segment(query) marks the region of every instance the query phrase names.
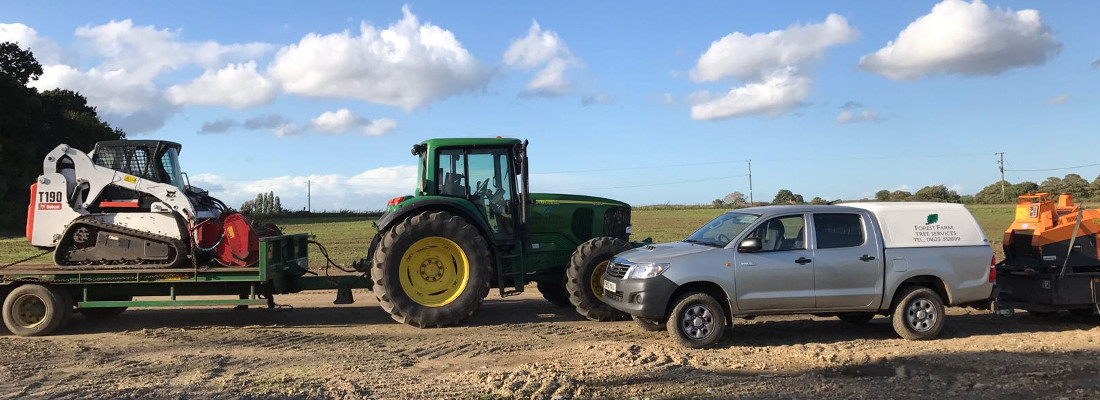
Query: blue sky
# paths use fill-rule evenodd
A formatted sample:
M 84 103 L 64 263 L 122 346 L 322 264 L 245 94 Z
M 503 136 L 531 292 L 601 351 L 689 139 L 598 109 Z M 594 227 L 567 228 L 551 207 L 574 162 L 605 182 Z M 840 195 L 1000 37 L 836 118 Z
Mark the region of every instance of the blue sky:
M 235 204 L 262 190 L 274 190 L 289 209 L 305 207 L 305 181 L 312 181 L 314 209 L 380 209 L 388 198 L 411 192 L 415 161 L 408 151 L 412 144 L 431 137 L 502 136 L 530 139 L 534 190 L 601 195 L 636 204 L 707 203 L 732 191 L 748 192 L 746 160 L 752 159 L 754 198 L 769 201 L 780 188 L 828 199 L 866 198 L 879 189 L 916 190 L 929 184 L 944 184 L 967 195 L 998 179 L 995 152 L 1004 152 L 1008 170 L 1068 167 L 1100 162 L 1089 144 L 1100 121 L 1100 46 L 1092 19 L 1100 13 L 1100 2 L 949 2 L 712 2 L 687 6 L 673 2 L 334 2 L 308 6 L 287 2 L 172 3 L 0 2 L 0 40 L 14 40 L 34 51 L 47 70 L 36 86 L 69 88 L 85 93 L 106 119 L 136 138 L 170 139 L 184 144 L 181 160 L 194 183 Z M 1009 171 L 1005 178 L 1013 182 L 1077 173 L 1092 181 L 1100 172 L 1100 166 L 1052 171 Z

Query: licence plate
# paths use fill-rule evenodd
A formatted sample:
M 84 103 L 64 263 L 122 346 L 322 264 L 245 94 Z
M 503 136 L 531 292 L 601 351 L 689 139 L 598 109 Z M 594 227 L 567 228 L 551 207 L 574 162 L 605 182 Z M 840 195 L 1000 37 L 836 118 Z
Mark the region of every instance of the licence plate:
M 604 280 L 603 283 L 603 287 L 604 289 L 609 291 L 614 292 L 616 291 L 616 285 L 615 283 L 610 281 Z

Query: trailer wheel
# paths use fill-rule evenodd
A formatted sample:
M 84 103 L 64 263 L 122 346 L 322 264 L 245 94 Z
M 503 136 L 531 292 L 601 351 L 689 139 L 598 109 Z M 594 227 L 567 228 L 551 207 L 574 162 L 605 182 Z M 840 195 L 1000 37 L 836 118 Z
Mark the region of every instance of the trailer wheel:
M 373 259 L 371 274 L 374 280 L 374 292 L 383 309 L 396 321 L 423 328 L 454 325 L 470 317 L 482 304 L 489 291 L 489 268 L 492 262 L 487 243 L 478 230 L 463 218 L 442 211 L 427 211 L 402 221 L 383 235 Z
M 626 318 L 628 314 L 613 308 L 602 301 L 603 293 L 602 283 L 605 270 L 612 257 L 616 254 L 632 249 L 628 243 L 620 239 L 609 237 L 597 237 L 589 240 L 581 244 L 573 253 L 566 271 L 567 277 L 566 287 L 570 295 L 570 300 L 580 314 L 591 320 L 602 321 L 621 320 Z
M 636 325 L 646 331 L 653 332 L 664 330 L 666 329 L 666 325 L 660 321 L 636 316 L 631 316 Z
M 903 338 L 911 340 L 927 340 L 936 337 L 944 327 L 945 311 L 941 297 L 933 290 L 925 287 L 909 286 L 900 290 L 893 309 L 892 324 L 896 333 Z
M 722 339 L 726 326 L 726 317 L 724 309 L 713 297 L 705 293 L 696 292 L 683 295 L 675 301 L 666 327 L 671 337 L 681 345 L 690 348 L 703 348 L 714 344 Z
M 537 281 L 537 288 L 544 298 L 546 300 L 556 306 L 563 307 L 568 307 L 572 306 L 569 293 L 565 286 L 564 282 Z
M 5 324 L 9 331 L 18 336 L 26 337 L 47 335 L 63 324 L 66 318 L 71 312 L 71 306 L 64 298 L 64 293 L 42 285 L 34 284 L 26 284 L 15 289 L 8 295 L 3 304 L 2 316 Z

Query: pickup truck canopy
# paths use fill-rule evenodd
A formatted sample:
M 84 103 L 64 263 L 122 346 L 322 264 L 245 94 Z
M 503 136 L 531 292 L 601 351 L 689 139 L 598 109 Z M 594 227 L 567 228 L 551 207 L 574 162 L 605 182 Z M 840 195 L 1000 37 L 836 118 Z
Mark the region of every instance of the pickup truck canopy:
M 979 224 L 970 212 L 961 204 L 921 202 L 869 202 L 867 203 L 845 203 L 840 205 L 868 210 L 875 215 L 881 228 L 885 248 L 916 247 L 941 247 L 990 245 Z

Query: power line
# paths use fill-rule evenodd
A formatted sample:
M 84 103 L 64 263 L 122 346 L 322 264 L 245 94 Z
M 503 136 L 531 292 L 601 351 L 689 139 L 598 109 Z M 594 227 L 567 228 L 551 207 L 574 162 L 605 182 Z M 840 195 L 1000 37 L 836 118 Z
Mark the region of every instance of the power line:
M 1034 169 L 1004 169 L 1004 171 L 1017 172 L 1039 172 L 1052 171 L 1074 169 L 1085 168 L 1089 167 L 1100 166 L 1100 163 L 1095 163 L 1091 164 L 1077 166 L 1065 167 L 1052 168 Z
M 561 191 L 584 190 L 592 190 L 615 189 L 646 187 L 660 186 L 704 182 L 730 179 L 744 177 L 748 174 L 739 175 L 720 177 L 707 178 L 701 179 L 680 181 L 656 183 L 609 187 L 592 187 L 582 188 L 560 189 L 556 189 Z
M 878 156 L 856 157 L 828 157 L 824 158 L 814 157 L 790 158 L 756 159 L 753 161 L 762 162 L 820 161 L 842 161 L 865 160 L 889 160 L 924 159 L 967 158 L 987 153 L 966 153 L 964 154 L 949 154 L 918 156 Z M 743 162 L 741 159 L 736 161 L 721 161 L 692 163 L 672 164 L 654 165 L 650 164 L 644 165 L 607 168 L 537 172 L 542 174 L 557 173 L 605 172 L 612 171 L 648 169 L 658 169 L 680 167 L 735 164 Z

